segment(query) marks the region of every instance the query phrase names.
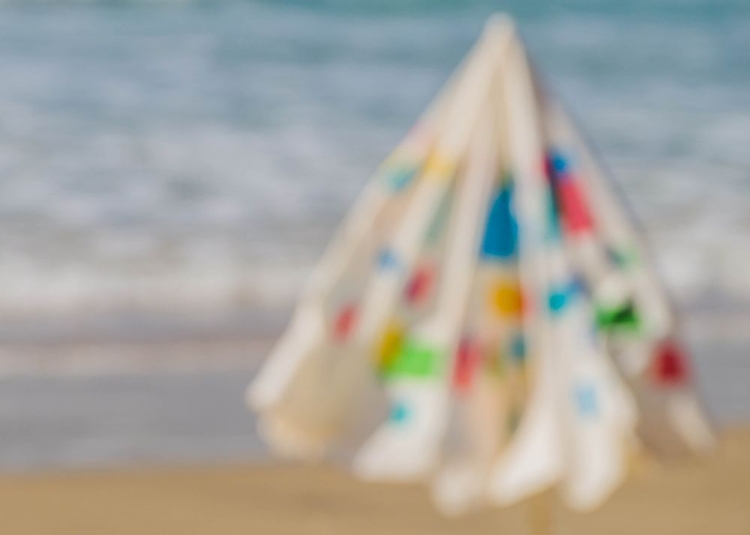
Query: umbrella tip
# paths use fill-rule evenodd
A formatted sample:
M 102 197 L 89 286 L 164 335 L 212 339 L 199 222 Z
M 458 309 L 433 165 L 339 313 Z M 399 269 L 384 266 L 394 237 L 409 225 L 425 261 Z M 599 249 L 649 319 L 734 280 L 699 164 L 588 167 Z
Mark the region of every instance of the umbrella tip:
M 490 16 L 485 24 L 485 32 L 489 35 L 506 35 L 515 33 L 515 23 L 512 17 L 505 13 L 495 13 Z

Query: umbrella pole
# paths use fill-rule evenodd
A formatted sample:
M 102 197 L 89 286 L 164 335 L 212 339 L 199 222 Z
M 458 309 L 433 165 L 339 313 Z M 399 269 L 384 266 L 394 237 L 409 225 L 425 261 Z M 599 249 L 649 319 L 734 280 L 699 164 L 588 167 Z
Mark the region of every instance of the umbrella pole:
M 549 492 L 545 492 L 531 498 L 527 503 L 528 521 L 529 531 L 530 535 L 551 535 L 552 531 L 552 506 L 551 497 Z

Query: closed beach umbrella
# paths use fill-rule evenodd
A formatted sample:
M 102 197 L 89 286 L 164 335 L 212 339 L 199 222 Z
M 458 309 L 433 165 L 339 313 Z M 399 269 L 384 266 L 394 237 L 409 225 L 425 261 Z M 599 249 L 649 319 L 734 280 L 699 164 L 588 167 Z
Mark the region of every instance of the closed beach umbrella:
M 427 481 L 441 510 L 453 515 L 483 504 L 510 505 L 554 487 L 573 510 L 590 510 L 601 504 L 624 479 L 630 456 L 643 450 L 663 459 L 710 450 L 715 437 L 695 394 L 691 366 L 677 339 L 677 318 L 649 261 L 644 241 L 575 125 L 535 73 L 511 21 L 499 15 L 488 23 L 483 35 L 436 100 L 376 173 L 336 234 L 301 294 L 292 322 L 247 392 L 248 404 L 259 414 L 259 430 L 276 453 L 302 459 L 348 456 L 354 474 L 371 481 Z

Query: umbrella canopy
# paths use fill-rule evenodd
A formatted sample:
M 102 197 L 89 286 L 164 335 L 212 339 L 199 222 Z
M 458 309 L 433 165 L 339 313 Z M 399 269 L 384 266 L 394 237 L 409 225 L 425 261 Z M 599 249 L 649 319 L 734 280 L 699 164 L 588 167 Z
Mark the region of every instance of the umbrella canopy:
M 539 81 L 510 19 L 497 15 L 439 96 L 372 179 L 335 236 L 304 290 L 290 325 L 248 391 L 248 404 L 259 413 L 259 429 L 273 449 L 283 455 L 316 459 L 350 450 L 353 472 L 369 480 L 428 481 L 440 508 L 454 514 L 484 503 L 512 504 L 551 487 L 559 487 L 568 506 L 582 511 L 598 506 L 622 482 L 631 453 L 642 448 L 662 458 L 701 452 L 711 448 L 715 437 L 695 395 L 691 366 L 675 337 L 677 319 L 649 262 L 643 241 L 591 151 L 561 106 Z

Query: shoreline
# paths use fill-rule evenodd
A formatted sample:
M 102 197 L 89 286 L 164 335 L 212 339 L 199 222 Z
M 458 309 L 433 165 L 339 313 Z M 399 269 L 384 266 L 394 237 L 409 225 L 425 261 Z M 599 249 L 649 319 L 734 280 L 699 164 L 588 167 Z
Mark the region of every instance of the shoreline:
M 147 373 L 167 371 L 253 370 L 258 366 L 286 327 L 292 311 L 291 306 L 278 307 L 262 307 L 223 312 L 183 313 L 154 312 L 146 313 L 131 312 L 63 317 L 52 316 L 39 319 L 17 318 L 0 321 L 0 378 L 40 375 L 44 376 L 93 375 L 119 373 Z M 689 347 L 735 347 L 750 344 L 750 309 L 728 307 L 713 309 L 703 307 L 683 312 L 681 331 Z

